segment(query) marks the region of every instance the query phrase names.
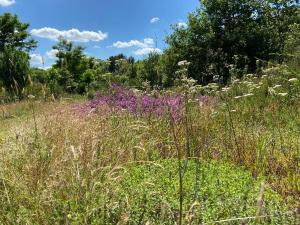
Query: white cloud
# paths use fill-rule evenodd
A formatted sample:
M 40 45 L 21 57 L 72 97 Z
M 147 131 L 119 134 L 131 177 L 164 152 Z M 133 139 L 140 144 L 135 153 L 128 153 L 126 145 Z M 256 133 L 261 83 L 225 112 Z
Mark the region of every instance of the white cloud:
M 102 47 L 98 45 L 94 45 L 94 48 L 99 49 Z
M 155 23 L 161 20 L 159 19 L 161 18 L 156 17 L 155 17 L 151 19 L 150 22 L 151 23 Z
M 162 50 L 159 49 L 154 47 L 154 40 L 151 38 L 146 38 L 142 41 L 137 40 L 133 40 L 126 42 L 118 41 L 114 43 L 113 43 L 112 47 L 119 48 L 129 48 L 133 47 L 137 49 L 134 52 L 134 54 L 139 56 L 146 55 L 153 52 L 158 53 L 162 53 Z
M 179 22 L 178 24 L 177 22 L 177 26 L 180 28 L 184 29 L 188 27 L 187 23 L 183 22 Z
M 5 7 L 10 6 L 10 5 L 15 4 L 15 0 L 0 0 L 0 5 L 1 7 Z
M 153 46 L 154 41 L 152 40 L 154 39 L 149 38 L 145 38 L 143 41 L 133 40 L 126 42 L 116 41 L 118 42 L 113 43 L 113 47 L 120 48 L 126 48 L 133 47 L 144 48 Z
M 157 48 L 145 47 L 147 48 L 142 48 L 135 51 L 134 54 L 139 55 L 137 56 L 147 55 L 151 53 L 156 53 L 161 54 L 162 52 L 162 50 L 158 48 Z
M 47 70 L 51 68 L 53 66 L 42 66 L 44 67 L 41 66 L 39 67 L 38 68 L 38 69 L 45 70 Z
M 51 50 L 46 52 L 46 56 L 50 59 L 56 59 L 56 55 L 58 52 L 58 50 L 57 49 L 53 49 Z
M 100 31 L 96 32 L 92 31 L 79 31 L 78 29 L 62 30 L 58 30 L 54 28 L 44 27 L 45 28 L 37 29 L 33 29 L 31 32 L 32 35 L 42 38 L 45 38 L 57 41 L 60 37 L 62 37 L 70 41 L 83 42 L 95 41 L 95 42 L 104 40 L 109 35 L 106 33 L 104 33 Z
M 30 61 L 31 65 L 42 65 L 44 60 L 43 61 L 43 57 L 39 54 L 31 54 L 30 57 Z

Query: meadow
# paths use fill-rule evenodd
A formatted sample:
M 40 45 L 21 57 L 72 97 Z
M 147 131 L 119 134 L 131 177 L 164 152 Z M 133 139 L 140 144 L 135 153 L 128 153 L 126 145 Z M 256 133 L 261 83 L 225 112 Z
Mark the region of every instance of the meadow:
M 197 85 L 195 81 L 184 76 L 175 87 L 168 89 L 150 89 L 147 84 L 139 90 L 113 84 L 108 90 L 98 92 L 93 99 L 77 98 L 64 98 L 53 100 L 30 96 L 21 102 L 0 104 L 0 224 L 223 224 L 299 224 L 300 170 L 300 104 L 299 100 L 300 86 L 299 78 L 285 66 L 270 66 L 258 74 L 249 74 L 242 79 L 232 78 L 229 86 L 221 87 L 214 82 L 204 86 Z

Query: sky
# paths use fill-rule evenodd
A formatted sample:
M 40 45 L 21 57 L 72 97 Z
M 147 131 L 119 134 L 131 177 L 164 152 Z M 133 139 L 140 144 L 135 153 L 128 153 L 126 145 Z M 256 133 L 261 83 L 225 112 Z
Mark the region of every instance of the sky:
M 38 47 L 31 54 L 31 62 L 32 66 L 46 68 L 55 62 L 55 52 L 52 47 L 57 41 L 60 36 L 85 47 L 85 54 L 102 59 L 106 59 L 110 56 L 122 53 L 128 56 L 132 56 L 138 59 L 145 57 L 150 52 L 154 51 L 160 53 L 167 47 L 164 41 L 166 36 L 172 32 L 171 25 L 176 25 L 184 28 L 186 25 L 188 12 L 194 12 L 199 5 L 199 0 L 0 0 L 0 14 L 8 12 L 18 15 L 21 22 L 29 22 L 30 26 L 29 31 L 34 39 L 38 41 Z

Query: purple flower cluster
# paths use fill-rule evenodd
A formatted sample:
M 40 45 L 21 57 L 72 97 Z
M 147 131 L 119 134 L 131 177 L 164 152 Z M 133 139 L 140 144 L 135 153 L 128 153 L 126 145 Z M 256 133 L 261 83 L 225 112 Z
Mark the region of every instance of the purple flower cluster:
M 90 101 L 87 105 L 88 106 L 93 109 L 94 108 L 96 108 L 100 106 L 106 105 L 113 109 L 125 109 L 132 113 L 136 113 L 136 110 L 138 106 L 138 96 L 131 90 L 121 86 L 117 85 L 113 85 L 109 90 L 109 94 L 106 94 L 99 92 L 94 99 Z
M 112 85 L 107 94 L 99 92 L 94 99 L 90 101 L 81 107 L 81 112 L 85 112 L 105 106 L 114 111 L 115 112 L 126 111 L 133 115 L 138 116 L 149 117 L 154 116 L 161 117 L 171 115 L 176 122 L 181 118 L 184 108 L 184 96 L 180 95 L 175 95 L 171 96 L 161 95 L 156 96 L 142 95 L 136 93 L 132 90 L 122 86 L 118 85 Z M 206 98 L 202 99 L 199 100 L 206 102 Z

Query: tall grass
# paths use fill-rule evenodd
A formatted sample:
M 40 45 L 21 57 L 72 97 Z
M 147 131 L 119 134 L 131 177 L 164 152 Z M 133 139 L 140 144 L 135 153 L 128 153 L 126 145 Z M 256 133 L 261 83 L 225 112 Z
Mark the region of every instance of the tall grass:
M 125 212 L 131 199 L 127 199 L 125 209 L 121 210 L 124 198 L 118 195 L 122 192 L 123 177 L 132 165 L 145 165 L 151 172 L 150 165 L 159 164 L 162 160 L 178 158 L 179 191 L 177 198 L 179 204 L 177 209 L 163 209 L 178 212 L 177 224 L 193 223 L 184 216 L 188 213 L 192 216 L 198 201 L 204 203 L 207 197 L 196 194 L 206 186 L 201 182 L 208 174 L 200 173 L 202 162 L 216 161 L 233 164 L 240 168 L 250 171 L 255 180 L 265 179 L 264 185 L 257 192 L 256 210 L 253 215 L 254 220 L 267 224 L 273 220 L 267 220 L 269 213 L 264 211 L 270 207 L 264 200 L 265 188 L 271 189 L 282 195 L 281 205 L 288 203 L 292 211 L 298 207 L 300 189 L 299 148 L 300 117 L 299 84 L 289 80 L 295 77 L 284 68 L 274 68 L 266 71 L 258 77 L 254 75 L 239 81 L 235 80 L 230 87 L 222 90 L 213 88 L 213 84 L 203 87 L 191 85 L 179 90 L 173 90 L 174 94 L 186 93 L 184 108 L 179 119 L 174 119 L 168 110 L 163 114 L 138 114 L 106 104 L 96 107 L 89 108 L 82 113 L 74 103 L 41 103 L 31 100 L 27 103 L 22 103 L 23 109 L 19 111 L 20 105 L 2 105 L 2 113 L 0 128 L 7 130 L 0 137 L 0 221 L 4 224 L 94 224 L 100 223 L 107 224 L 129 224 L 130 214 Z M 194 191 L 192 205 L 185 205 L 188 197 L 185 184 L 191 175 L 186 176 L 189 161 L 196 161 L 196 171 L 193 175 Z M 142 223 L 147 213 L 147 197 L 142 200 L 142 213 L 138 220 Z M 211 97 L 205 97 L 205 102 L 194 98 L 200 94 L 210 93 Z M 155 93 L 155 96 L 167 95 L 169 93 Z M 79 103 L 85 108 L 89 105 Z M 219 220 L 231 218 L 213 218 Z M 138 177 L 144 177 L 142 172 Z M 97 216 L 100 220 L 93 220 Z M 172 204 L 166 201 L 165 205 Z M 296 218 L 292 212 L 291 217 Z

